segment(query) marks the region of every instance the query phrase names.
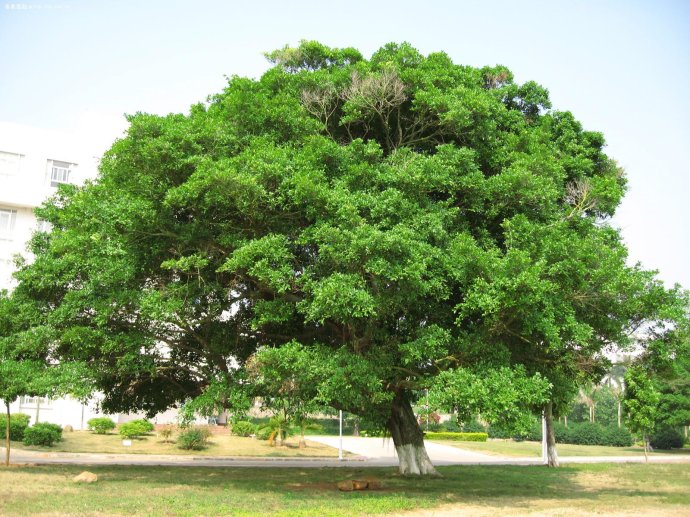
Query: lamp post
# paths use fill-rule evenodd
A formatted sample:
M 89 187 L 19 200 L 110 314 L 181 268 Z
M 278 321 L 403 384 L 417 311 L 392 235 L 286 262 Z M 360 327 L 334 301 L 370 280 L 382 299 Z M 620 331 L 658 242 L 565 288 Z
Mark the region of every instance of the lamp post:
M 545 414 L 543 411 L 542 416 L 542 461 L 544 465 L 548 465 L 547 438 L 547 430 Z
M 339 460 L 343 460 L 343 414 L 342 410 L 339 410 L 339 451 L 338 458 Z

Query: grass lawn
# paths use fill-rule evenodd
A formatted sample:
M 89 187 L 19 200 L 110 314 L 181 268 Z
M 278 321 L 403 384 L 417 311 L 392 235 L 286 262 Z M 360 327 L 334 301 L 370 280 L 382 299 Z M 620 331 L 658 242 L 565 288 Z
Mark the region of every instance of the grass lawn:
M 87 431 L 76 431 L 63 434 L 63 440 L 50 447 L 25 446 L 20 442 L 12 442 L 12 447 L 17 449 L 59 452 L 112 453 L 153 454 L 169 454 L 178 455 L 189 454 L 205 456 L 245 456 L 278 457 L 338 457 L 338 450 L 315 442 L 307 441 L 307 448 L 298 448 L 299 437 L 288 438 L 284 447 L 271 447 L 267 441 L 234 436 L 227 434 L 215 434 L 210 437 L 210 447 L 201 451 L 190 451 L 179 449 L 175 443 L 164 443 L 161 437 L 152 435 L 133 440 L 131 446 L 127 447 L 123 446 L 121 436 L 117 434 L 98 435 Z
M 0 516 L 25 515 L 96 515 L 100 516 L 123 515 L 223 515 L 336 516 L 396 514 L 412 515 L 588 515 L 593 513 L 623 515 L 690 515 L 690 470 L 687 465 L 659 464 L 585 464 L 559 468 L 502 466 L 441 467 L 441 479 L 418 479 L 401 477 L 392 469 L 366 469 L 332 468 L 315 469 L 253 468 L 146 467 L 100 466 L 87 468 L 99 476 L 98 482 L 91 485 L 76 484 L 71 479 L 85 468 L 77 466 L 38 466 L 0 468 Z M 377 491 L 339 492 L 334 483 L 347 478 L 364 479 L 377 478 L 382 486 Z
M 492 440 L 485 442 L 464 442 L 443 440 L 434 443 L 449 445 L 463 449 L 489 454 L 503 456 L 526 457 L 541 457 L 541 442 L 532 442 L 528 441 L 518 442 L 507 440 Z M 558 456 L 641 456 L 645 454 L 641 447 L 619 447 L 597 446 L 562 444 L 557 444 Z M 652 454 L 690 454 L 690 448 L 670 451 L 660 450 L 652 452 Z

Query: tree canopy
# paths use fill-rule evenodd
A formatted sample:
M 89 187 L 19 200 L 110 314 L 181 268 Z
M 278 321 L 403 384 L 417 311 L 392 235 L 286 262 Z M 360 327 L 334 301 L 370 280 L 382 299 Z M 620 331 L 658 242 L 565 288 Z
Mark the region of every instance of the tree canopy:
M 331 49 L 313 41 L 266 54 L 275 65 L 258 80 L 233 76 L 225 89 L 183 115 L 132 114 L 128 131 L 102 158 L 99 179 L 80 188 L 65 188 L 37 214 L 54 226 L 51 234 L 38 234 L 31 243 L 35 261 L 19 273 L 20 290 L 36 302 L 54 331 L 62 358 L 88 362 L 107 410 L 142 410 L 152 413 L 190 398 L 207 397 L 227 406 L 248 382 L 246 365 L 277 364 L 287 377 L 300 378 L 299 391 L 323 403 L 381 422 L 392 434 L 404 473 L 433 473 L 410 404 L 416 390 L 430 387 L 442 371 L 446 377 L 506 367 L 529 380 L 538 374 L 551 385 L 549 398 L 559 403 L 574 394 L 576 379 L 603 372 L 605 349 L 628 343 L 629 329 L 642 325 L 668 326 L 674 315 L 657 309 L 677 298 L 639 268 L 626 266 L 626 251 L 616 230 L 607 223 L 625 191 L 624 173 L 604 152 L 604 136 L 584 129 L 571 113 L 552 110 L 547 90 L 534 82 L 515 83 L 511 71 L 501 66 L 479 68 L 457 65 L 441 51 L 424 57 L 408 44 L 388 44 L 366 59 L 355 49 Z

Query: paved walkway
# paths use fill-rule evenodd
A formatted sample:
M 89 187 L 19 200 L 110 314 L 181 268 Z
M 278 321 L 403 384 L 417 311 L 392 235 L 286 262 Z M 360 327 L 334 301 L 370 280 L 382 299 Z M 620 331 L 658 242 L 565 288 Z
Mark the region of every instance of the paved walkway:
M 11 462 L 17 464 L 137 465 L 146 466 L 231 467 L 284 468 L 361 467 L 393 467 L 399 465 L 392 439 L 343 437 L 343 450 L 355 455 L 343 459 L 329 458 L 222 457 L 183 455 L 106 454 L 47 452 L 11 450 Z M 542 463 L 540 458 L 530 457 L 513 457 L 488 455 L 431 442 L 426 442 L 427 451 L 433 463 L 438 466 L 453 465 L 538 465 Z M 560 457 L 561 463 L 640 463 L 646 461 L 641 453 L 639 456 L 600 456 Z M 690 455 L 669 455 L 655 454 L 650 456 L 649 461 L 655 463 L 690 463 Z M 338 437 L 330 436 L 310 436 L 309 439 L 338 449 L 340 441 Z M 4 458 L 4 448 L 0 447 L 0 458 Z

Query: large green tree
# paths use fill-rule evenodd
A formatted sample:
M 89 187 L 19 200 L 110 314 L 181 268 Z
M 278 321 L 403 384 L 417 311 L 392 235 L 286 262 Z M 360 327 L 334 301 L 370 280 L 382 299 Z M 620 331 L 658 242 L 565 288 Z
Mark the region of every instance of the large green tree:
M 505 66 L 476 68 L 454 64 L 444 52 L 422 56 L 408 44 L 388 44 L 366 59 L 355 49 L 331 49 L 312 41 L 266 55 L 275 65 L 258 80 L 232 77 L 226 89 L 183 115 L 132 115 L 127 133 L 103 156 L 98 180 L 81 188 L 64 189 L 38 213 L 53 224 L 53 232 L 33 239 L 34 263 L 19 273 L 21 287 L 45 313 L 65 359 L 87 361 L 110 410 L 138 409 L 152 413 L 189 398 L 209 397 L 226 406 L 248 384 L 244 366 L 265 348 L 300 359 L 291 372 L 288 360 L 280 364 L 287 377 L 307 377 L 300 385 L 321 403 L 378 421 L 392 434 L 403 474 L 434 474 L 411 404 L 415 392 L 431 386 L 439 373 L 523 365 L 520 374 L 545 376 L 553 386 L 552 400 L 563 401 L 576 391 L 571 380 L 595 371 L 604 347 L 611 347 L 629 323 L 648 316 L 639 301 L 651 284 L 625 265 L 625 250 L 616 231 L 604 223 L 623 195 L 625 180 L 618 166 L 603 153 L 603 135 L 585 130 L 569 112 L 551 111 L 547 90 L 533 82 L 517 84 Z

